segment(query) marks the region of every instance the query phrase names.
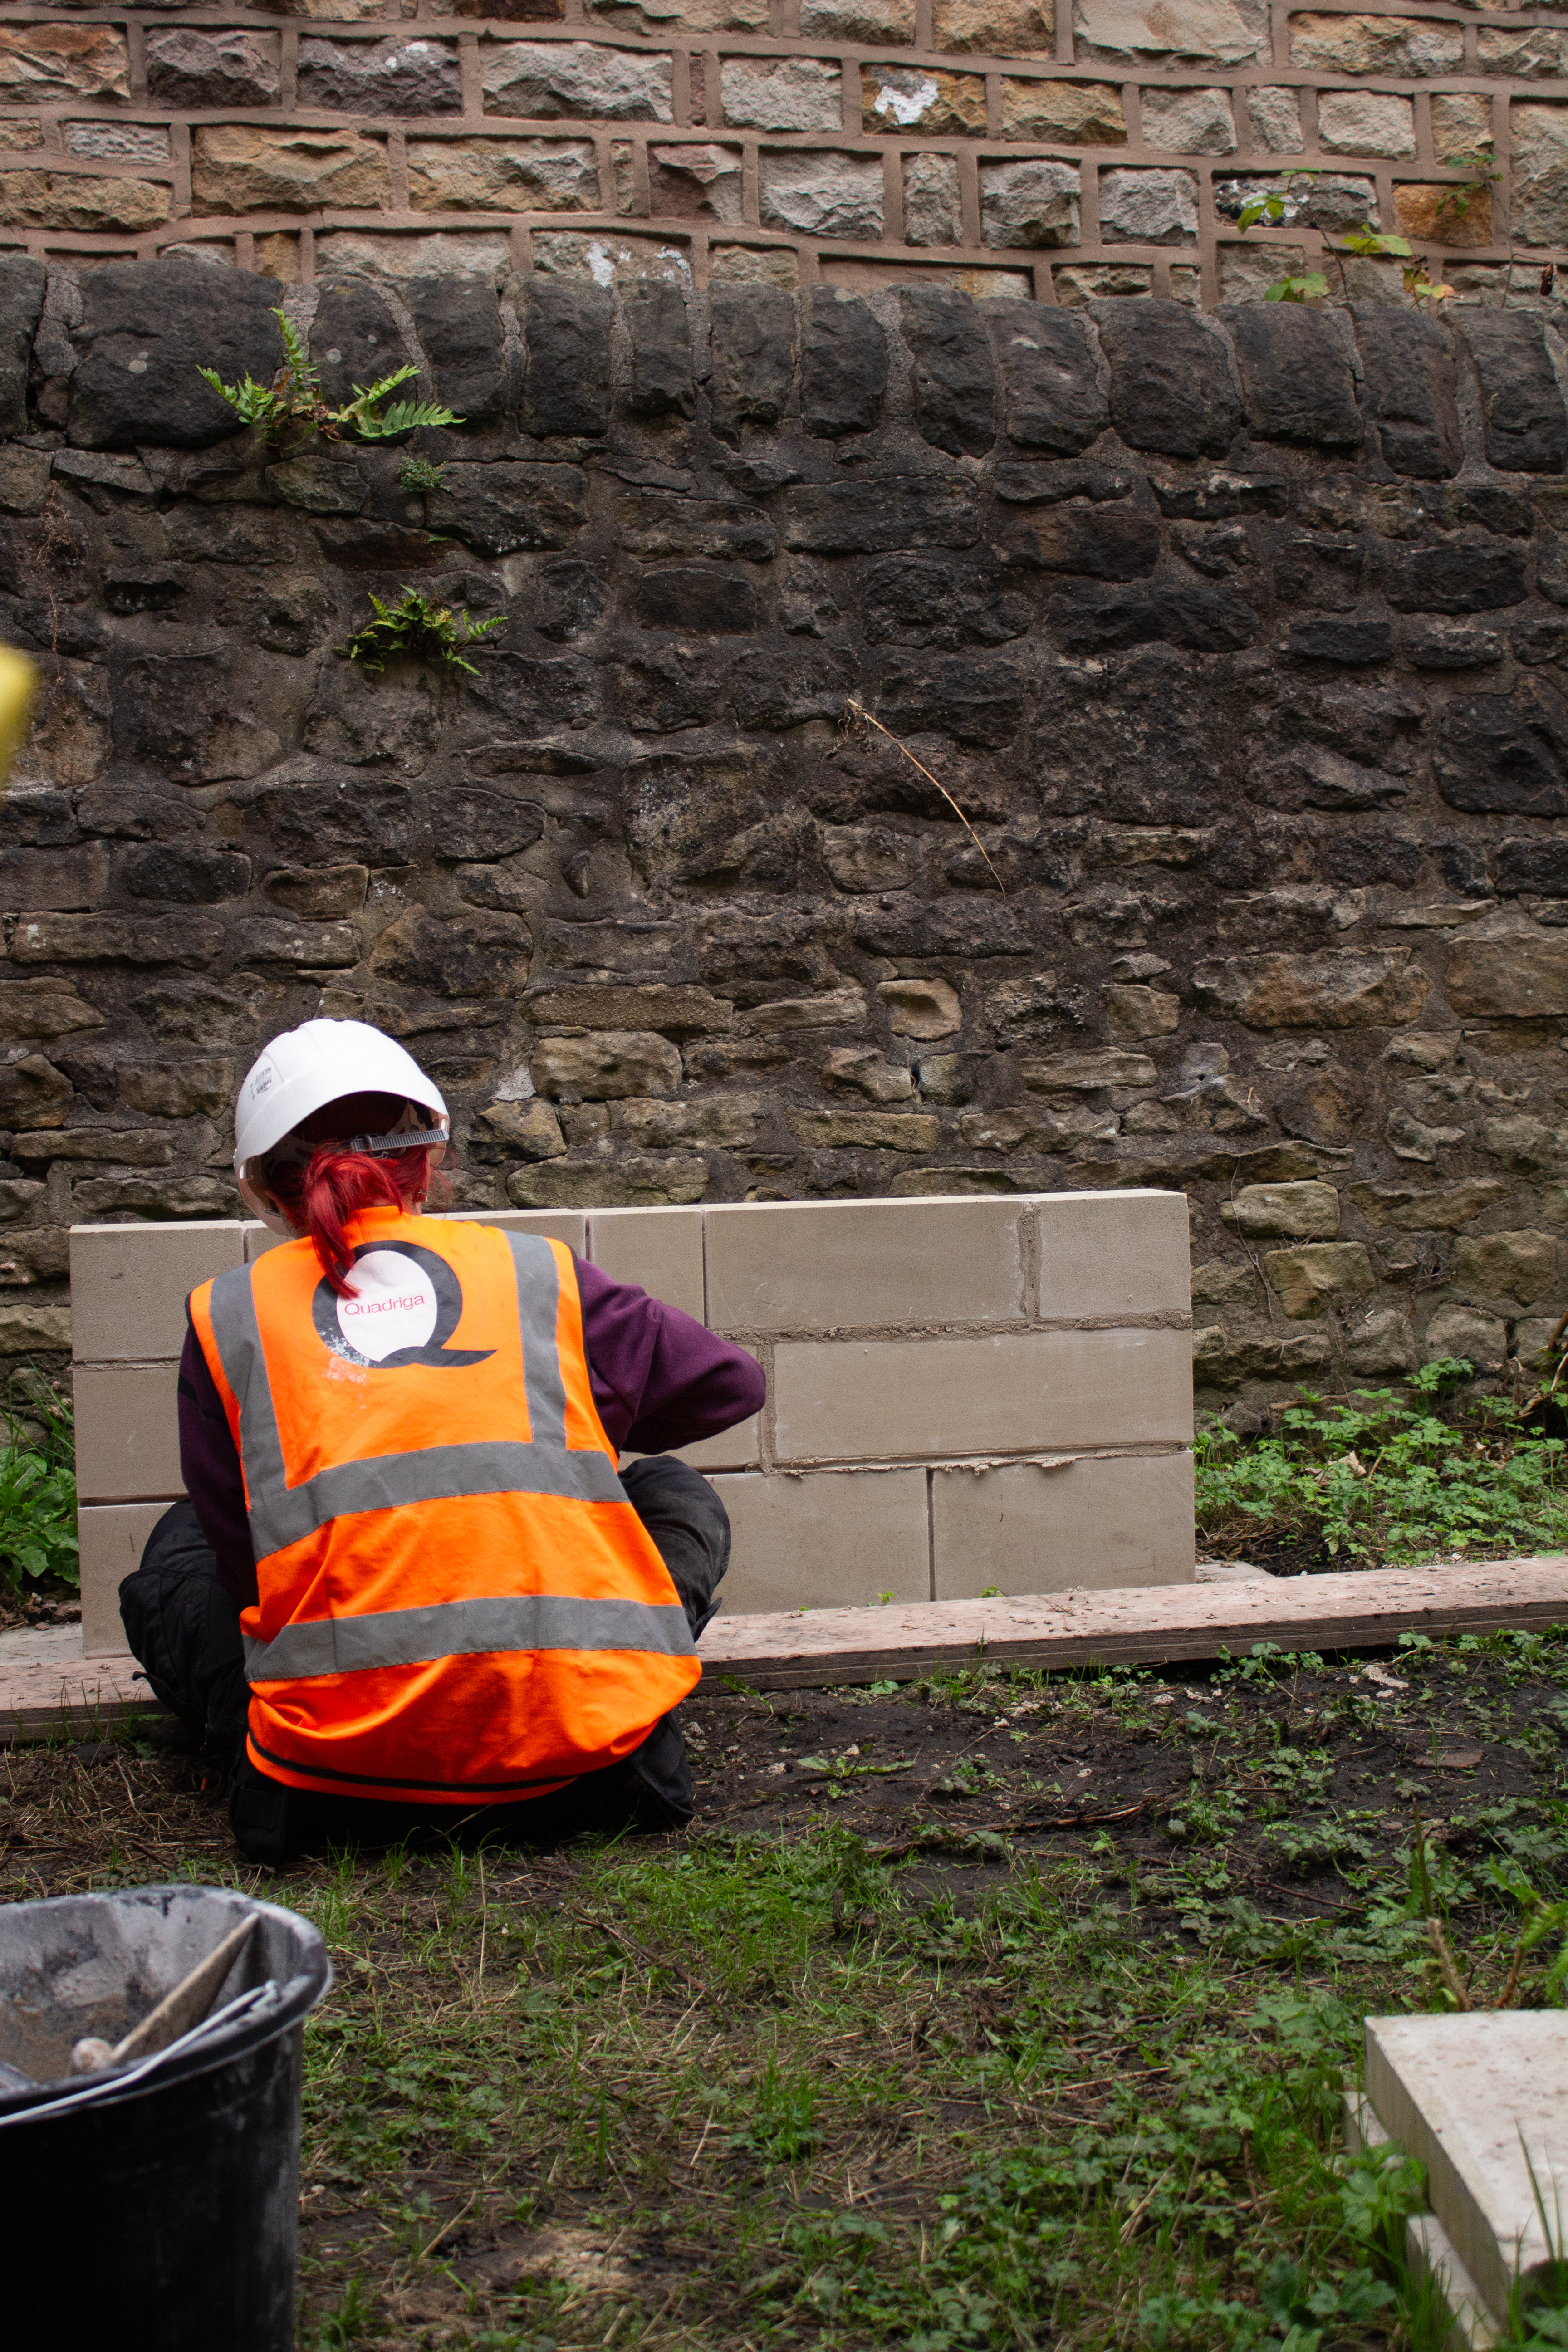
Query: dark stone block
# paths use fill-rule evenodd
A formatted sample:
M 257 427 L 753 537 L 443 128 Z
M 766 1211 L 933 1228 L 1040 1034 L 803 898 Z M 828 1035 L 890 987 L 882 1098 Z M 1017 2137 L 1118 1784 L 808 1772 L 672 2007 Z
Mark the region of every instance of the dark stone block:
M 996 437 L 995 375 L 990 344 L 978 316 L 978 306 L 969 296 L 942 288 L 902 289 L 900 298 L 903 333 L 913 358 L 912 383 L 917 423 L 926 442 L 953 456 L 981 456 L 988 452 Z
M 888 358 L 885 332 L 865 302 L 838 289 L 818 286 L 806 289 L 802 336 L 802 415 L 805 433 L 816 438 L 833 438 L 873 428 L 879 419 L 887 385 Z
M 0 257 L 0 438 L 8 438 L 27 431 L 27 390 L 33 337 L 42 307 L 46 275 L 43 263 L 24 255 L 7 254 Z
M 933 661 L 886 664 L 878 688 L 878 713 L 895 733 L 939 732 L 977 748 L 997 750 L 1011 741 L 1027 719 L 1028 708 L 1025 674 L 1009 664 L 951 656 Z
M 347 859 L 375 868 L 405 866 L 426 847 L 413 791 L 406 782 L 358 772 L 353 778 L 314 777 L 296 782 L 264 783 L 235 796 L 254 818 L 269 855 L 315 866 Z
M 533 625 L 542 635 L 564 643 L 596 625 L 605 608 L 607 590 L 602 567 L 567 558 L 540 565 L 534 583 Z
M 267 106 L 276 101 L 280 92 L 279 44 L 277 33 L 250 33 L 235 29 L 209 30 L 182 26 L 149 31 L 145 47 L 148 98 L 156 106 L 183 110 Z
M 428 362 L 436 397 L 466 422 L 480 422 L 504 411 L 508 397 L 508 368 L 499 303 L 492 286 L 482 280 L 446 277 L 411 281 L 404 289 L 420 342 Z
M 1568 840 L 1524 838 L 1506 840 L 1495 852 L 1496 887 L 1504 896 L 1532 894 L 1555 898 L 1568 898 Z
M 396 321 L 382 293 L 363 277 L 348 276 L 331 280 L 323 287 L 310 331 L 310 349 L 327 401 L 334 406 L 351 399 L 354 386 L 366 387 L 406 362 L 408 356 Z
M 481 999 L 520 995 L 527 982 L 531 936 L 526 919 L 515 914 L 484 911 L 436 913 L 414 905 L 383 933 L 371 957 L 372 969 L 388 980 L 448 998 L 468 996 Z
M 536 804 L 501 789 L 467 782 L 441 789 L 435 838 L 436 856 L 444 862 L 500 859 L 538 842 L 543 833 L 543 813 Z
M 1075 588 L 1063 590 L 1051 598 L 1047 608 L 1053 639 L 1066 650 L 1096 654 L 1159 641 L 1199 653 L 1235 650 L 1250 644 L 1257 635 L 1258 618 L 1249 607 L 1226 591 L 1183 583 L 1147 590 Z
M 1183 305 L 1159 300 L 1101 301 L 1091 306 L 1101 343 L 1110 365 L 1110 416 L 1117 431 L 1129 446 L 1183 457 L 1225 454 L 1235 439 L 1242 416 L 1226 348 L 1218 333 Z
M 788 395 L 794 365 L 795 314 L 792 299 L 780 289 L 764 287 L 721 288 L 713 289 L 710 389 L 714 431 L 723 439 L 736 443 L 744 425 L 772 432 L 781 423 Z
M 640 416 L 692 415 L 695 406 L 691 339 L 685 296 L 679 288 L 657 279 L 641 279 L 623 289 L 623 311 L 631 347 L 631 373 L 625 403 L 631 414 Z
M 1530 621 L 1515 625 L 1511 633 L 1512 648 L 1518 659 L 1531 666 L 1568 659 L 1568 621 L 1553 617 Z
M 184 574 L 151 564 L 114 564 L 105 567 L 102 583 L 104 604 L 110 612 L 123 617 L 144 612 L 171 612 L 187 593 L 188 583 Z
M 1352 813 L 1377 808 L 1409 796 L 1409 782 L 1376 768 L 1361 765 L 1322 744 L 1295 745 L 1258 765 L 1247 775 L 1247 797 L 1258 805 L 1290 813 L 1309 808 Z
M 1262 438 L 1346 449 L 1360 446 L 1363 435 L 1347 345 L 1333 315 L 1304 305 L 1255 302 L 1226 308 L 1221 313 L 1235 335 L 1248 425 Z
M 786 730 L 813 719 L 842 720 L 847 698 L 856 691 L 858 669 L 853 656 L 844 652 L 824 651 L 807 654 L 793 653 L 746 659 L 734 665 L 730 683 L 739 725 L 749 731 Z
M 522 313 L 527 370 L 522 421 L 525 430 L 533 435 L 604 435 L 611 414 L 611 341 L 615 309 L 609 292 L 594 285 L 536 274 L 526 282 L 526 292 L 513 280 L 507 290 L 518 298 Z
M 750 633 L 758 625 L 758 600 L 755 587 L 744 574 L 700 565 L 679 565 L 641 573 L 633 583 L 631 604 L 633 617 L 644 627 L 721 635 Z
M 308 37 L 299 42 L 297 103 L 301 107 L 373 116 L 423 117 L 461 112 L 462 96 L 457 44 L 431 39 L 422 27 L 417 36 L 395 35 L 377 43 L 351 42 Z
M 1290 629 L 1286 650 L 1304 658 L 1353 665 L 1367 665 L 1390 659 L 1393 649 L 1391 624 L 1376 616 L 1342 619 L 1317 619 L 1298 623 Z
M 1002 380 L 1004 421 L 1007 437 L 1019 448 L 1055 450 L 1071 457 L 1090 445 L 1110 425 L 1110 410 L 1092 337 L 1085 320 L 1028 301 L 1000 298 L 984 304 L 981 315 L 991 332 Z
M 1523 679 L 1511 693 L 1453 698 L 1448 704 L 1434 749 L 1434 772 L 1443 801 L 1459 810 L 1555 817 L 1568 814 L 1568 712 L 1559 696 L 1536 677 Z
M 118 890 L 133 898 L 190 904 L 211 904 L 243 898 L 249 888 L 252 870 L 250 859 L 238 851 L 147 843 L 122 849 L 114 858 L 113 879 Z
M 949 475 L 890 475 L 847 481 L 801 485 L 784 494 L 784 543 L 791 550 L 831 554 L 872 553 L 925 547 L 965 548 L 979 540 L 980 514 L 971 485 Z
M 719 715 L 723 698 L 723 685 L 708 666 L 708 655 L 678 645 L 637 657 L 620 666 L 616 673 L 619 703 L 628 727 L 637 733 L 664 733 L 706 725 Z
M 197 367 L 210 364 L 226 383 L 247 374 L 269 382 L 281 359 L 277 321 L 269 313 L 280 291 L 276 282 L 245 271 L 176 259 L 110 264 L 83 275 L 83 318 L 74 336 L 81 355 L 71 380 L 68 435 L 72 442 L 89 448 L 128 448 L 142 443 L 178 447 L 203 447 L 237 430 L 234 412 L 199 378 Z
M 1282 603 L 1306 604 L 1319 610 L 1347 611 L 1359 601 L 1368 567 L 1368 551 L 1360 541 L 1304 535 L 1281 541 L 1278 545 L 1275 568 L 1277 594 Z
M 1568 415 L 1552 369 L 1540 321 L 1519 312 L 1478 309 L 1457 312 L 1453 322 L 1472 353 L 1479 383 L 1487 460 L 1500 470 L 1561 474 L 1568 453 Z
M 996 467 L 995 495 L 1005 503 L 1027 506 L 1050 506 L 1080 497 L 1096 503 L 1123 499 L 1137 488 L 1140 478 L 1130 469 L 1115 468 L 1090 461 L 1077 462 L 1004 461 Z
M 618 502 L 617 542 L 628 551 L 645 556 L 708 556 L 767 561 L 775 553 L 773 524 L 761 509 L 739 502 L 700 499 L 657 489 L 641 489 Z
M 1246 514 L 1284 515 L 1289 499 L 1289 484 L 1281 478 L 1226 472 L 1194 480 L 1162 481 L 1150 476 L 1150 484 L 1163 513 L 1168 518 L 1201 521 L 1222 520 Z
M 1385 461 L 1399 474 L 1416 479 L 1444 479 L 1458 473 L 1463 462 L 1463 446 L 1457 402 L 1457 373 L 1452 339 L 1442 324 L 1422 314 L 1379 302 L 1352 305 L 1369 404 Z
M 335 619 L 336 608 L 330 592 L 321 581 L 307 576 L 261 583 L 247 583 L 244 627 L 249 640 L 265 650 L 300 657 L 321 641 Z
M 1464 614 L 1500 610 L 1521 603 L 1528 593 L 1525 555 L 1520 548 L 1484 541 L 1453 541 L 1411 552 L 1391 566 L 1385 593 L 1395 611 Z
M 1506 649 L 1504 639 L 1495 631 L 1464 626 L 1451 621 L 1433 620 L 1415 624 L 1405 632 L 1405 651 L 1413 667 L 1419 670 L 1447 670 L 1496 666 L 1503 659 Z
M 143 653 L 128 648 L 110 656 L 111 736 L 120 756 L 191 784 L 252 775 L 278 754 L 279 741 L 244 682 L 237 678 L 233 656 L 221 651 Z
M 1155 568 L 1160 553 L 1160 532 L 1153 516 L 1131 509 L 1062 506 L 1037 518 L 1010 534 L 1005 543 L 1005 561 L 1029 568 L 1122 582 L 1146 577 Z
M 1422 844 L 1392 835 L 1346 831 L 1331 836 L 1324 845 L 1318 864 L 1324 878 L 1353 888 L 1385 883 L 1407 887 L 1415 886 L 1420 877 Z
M 586 520 L 586 481 L 578 467 L 509 460 L 488 463 L 458 463 L 448 466 L 442 488 L 427 494 L 426 510 L 431 530 L 456 537 L 487 555 L 499 556 L 527 549 L 562 550 Z
M 905 646 L 954 648 L 966 644 L 997 644 L 1026 635 L 1032 616 L 1030 604 L 1022 596 L 1003 593 L 994 574 L 937 556 L 904 555 L 888 558 L 871 567 L 865 578 L 860 597 L 864 631 L 868 643 L 891 641 Z
M 536 731 L 563 727 L 578 730 L 591 724 L 599 711 L 597 665 L 579 656 L 541 657 L 500 645 L 485 654 L 481 677 L 465 681 L 465 693 L 479 708 L 501 714 L 519 726 Z
M 1485 898 L 1492 895 L 1484 849 L 1480 845 L 1468 841 L 1451 840 L 1439 845 L 1438 866 L 1444 881 L 1450 887 L 1471 898 Z

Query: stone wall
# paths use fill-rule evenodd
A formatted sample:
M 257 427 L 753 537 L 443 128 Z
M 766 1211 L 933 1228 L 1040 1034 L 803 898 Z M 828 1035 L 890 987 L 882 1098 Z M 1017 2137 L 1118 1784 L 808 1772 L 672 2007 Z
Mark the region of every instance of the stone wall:
M 426 383 L 472 421 L 419 440 L 441 486 L 411 496 L 398 453 L 319 445 L 286 459 L 238 436 L 194 369 L 271 366 L 273 283 L 177 259 L 52 278 L 27 261 L 0 270 L 0 625 L 47 673 L 38 726 L 1 812 L 0 1347 L 60 1345 L 68 1223 L 233 1215 L 227 1116 L 235 1078 L 266 1035 L 316 1013 L 363 1015 L 404 1036 L 449 1094 L 461 1147 L 458 1205 L 547 1208 L 1158 1185 L 1191 1195 L 1202 1396 L 1265 1399 L 1292 1381 L 1380 1376 L 1452 1352 L 1493 1371 L 1541 1344 L 1565 1297 L 1555 1257 L 1568 1178 L 1568 426 L 1554 323 L 1511 310 L 1467 310 L 1450 326 L 1375 302 L 1351 314 L 1255 303 L 1207 321 L 1173 302 L 1106 302 L 1083 314 L 931 290 L 620 289 L 552 279 L 338 284 L 289 296 L 330 381 L 416 352 Z M 343 660 L 347 631 L 406 584 L 507 624 L 464 674 Z M 844 723 L 856 700 L 902 740 Z
M 1280 0 L 281 0 L 276 7 L 0 8 L 0 236 L 42 257 L 74 259 L 197 250 L 293 283 L 362 268 L 395 278 L 536 269 L 596 278 L 660 276 L 689 287 L 738 279 L 870 287 L 900 279 L 1060 302 L 1150 291 L 1208 309 L 1321 257 L 1324 235 L 1365 220 L 1411 236 L 1462 292 L 1498 291 L 1515 255 L 1514 288 L 1532 299 L 1568 247 L 1568 37 L 1558 8 L 1296 8 Z M 1252 183 L 1297 166 L 1319 176 L 1297 182 L 1288 223 L 1243 245 L 1233 225 Z M 1355 291 L 1397 290 L 1386 264 L 1353 268 Z M 1463 160 L 1493 150 L 1496 180 Z

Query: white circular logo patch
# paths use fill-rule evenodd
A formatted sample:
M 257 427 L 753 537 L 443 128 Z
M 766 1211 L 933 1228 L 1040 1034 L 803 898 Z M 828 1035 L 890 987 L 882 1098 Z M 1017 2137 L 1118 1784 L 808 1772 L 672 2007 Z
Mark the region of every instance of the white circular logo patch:
M 370 1249 L 357 1258 L 347 1276 L 353 1296 L 336 1299 L 336 1320 L 342 1338 L 356 1355 L 377 1364 L 396 1350 L 425 1348 L 434 1334 L 438 1309 L 436 1287 L 428 1273 L 413 1259 L 394 1247 Z

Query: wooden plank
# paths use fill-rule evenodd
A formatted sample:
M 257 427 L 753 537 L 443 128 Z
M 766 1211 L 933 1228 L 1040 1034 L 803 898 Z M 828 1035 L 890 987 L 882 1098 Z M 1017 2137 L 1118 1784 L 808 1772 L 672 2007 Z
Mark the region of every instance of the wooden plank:
M 110 1721 L 163 1709 L 143 1679 L 136 1660 L 126 1652 L 83 1657 L 80 1652 L 80 1627 L 72 1625 L 29 1634 L 0 1636 L 0 1745 L 47 1738 L 54 1735 L 89 1731 Z
M 1286 1650 L 1333 1651 L 1392 1646 L 1403 1633 L 1454 1633 L 1568 1625 L 1568 1555 L 1432 1569 L 1356 1572 L 1241 1581 L 755 1615 L 714 1621 L 700 1644 L 705 1673 L 764 1689 L 909 1679 L 981 1662 L 1057 1669 L 1132 1663 L 1158 1664 L 1247 1654 L 1260 1642 Z

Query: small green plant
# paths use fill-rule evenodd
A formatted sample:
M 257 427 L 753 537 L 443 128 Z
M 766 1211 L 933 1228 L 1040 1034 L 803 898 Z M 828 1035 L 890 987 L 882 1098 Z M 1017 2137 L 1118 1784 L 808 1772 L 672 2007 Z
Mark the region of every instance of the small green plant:
M 397 604 L 389 605 L 372 593 L 369 598 L 376 617 L 355 633 L 339 651 L 343 657 L 360 663 L 369 673 L 380 674 L 391 659 L 403 655 L 479 676 L 477 667 L 466 657 L 466 651 L 507 625 L 504 614 L 478 623 L 464 608 L 439 606 L 414 589 L 405 587 Z
M 436 492 L 444 487 L 446 477 L 446 466 L 414 457 L 406 457 L 398 464 L 397 478 L 399 487 L 409 495 L 422 495 Z
M 1454 289 L 1428 279 L 1423 264 L 1413 257 L 1410 244 L 1399 236 L 1385 235 L 1364 221 L 1346 231 L 1341 247 L 1330 248 L 1339 270 L 1342 298 L 1348 299 L 1342 256 L 1401 259 L 1404 289 L 1415 300 L 1431 299 L 1437 303 L 1451 298 Z M 1307 271 L 1284 277 L 1265 289 L 1264 300 L 1300 303 L 1322 300 L 1329 295 L 1329 279 L 1323 271 Z M 1237 227 L 1243 235 L 1260 222 L 1272 228 L 1283 225 L 1287 216 L 1288 190 L 1276 185 L 1248 199 L 1237 215 Z M 1480 191 L 1479 184 L 1468 190 L 1455 190 L 1455 195 L 1470 203 Z M 1291 172 L 1290 183 L 1318 176 L 1312 170 Z M 1454 160 L 1461 164 L 1477 159 L 1464 156 Z
M 353 399 L 334 408 L 327 406 L 317 373 L 284 310 L 274 309 L 283 349 L 283 362 L 270 384 L 260 384 L 247 373 L 238 384 L 224 383 L 215 368 L 200 367 L 197 373 L 235 412 L 241 423 L 255 428 L 266 439 L 281 440 L 293 426 L 334 441 L 385 442 L 421 427 L 449 425 L 463 421 L 442 404 L 405 399 L 384 407 L 393 391 L 418 373 L 413 363 L 406 363 L 369 387 L 353 386 Z
M 40 1376 L 31 1375 L 19 1410 L 13 1390 L 0 1428 L 0 1586 L 19 1592 L 26 1582 L 51 1577 L 74 1589 L 79 1583 L 73 1423 L 69 1408 L 53 1394 Z M 24 1427 L 17 1415 L 20 1409 L 30 1426 Z

